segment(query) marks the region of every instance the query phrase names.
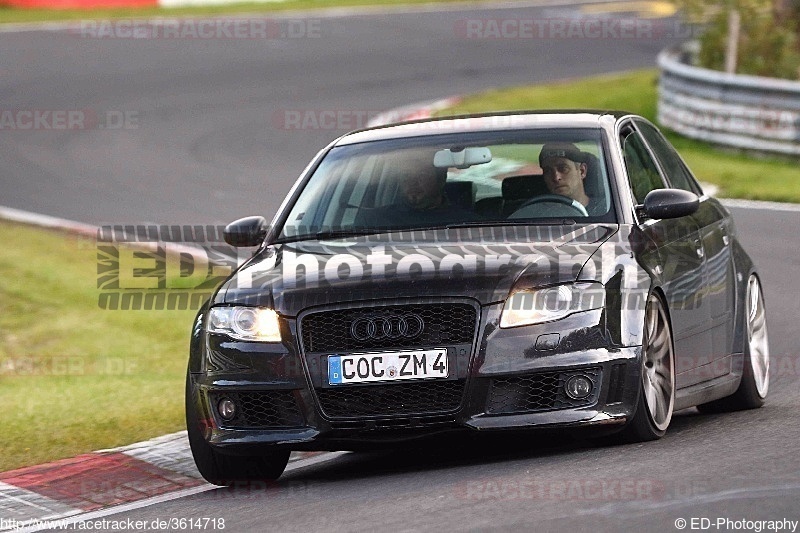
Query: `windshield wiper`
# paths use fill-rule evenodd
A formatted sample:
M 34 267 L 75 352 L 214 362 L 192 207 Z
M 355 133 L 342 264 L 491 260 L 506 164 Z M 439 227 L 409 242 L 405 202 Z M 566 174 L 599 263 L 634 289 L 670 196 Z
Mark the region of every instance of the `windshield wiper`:
M 370 235 L 385 232 L 387 229 L 377 228 L 371 229 L 349 230 L 321 231 L 314 234 L 314 237 L 318 239 L 329 239 L 356 236 Z
M 321 240 L 373 235 L 384 233 L 435 231 L 474 227 L 545 225 L 573 225 L 578 223 L 573 219 L 563 218 L 565 219 L 542 219 L 536 220 L 526 219 L 469 221 L 438 225 L 417 227 L 395 227 L 343 230 L 328 230 L 296 236 L 279 239 L 274 242 L 278 244 L 312 240 Z
M 576 220 L 565 218 L 563 219 L 541 219 L 537 220 L 525 219 L 501 220 L 483 221 L 471 221 L 448 224 L 445 228 L 452 229 L 472 227 L 510 226 L 527 225 L 572 225 L 577 224 Z
M 342 238 L 376 234 L 385 232 L 388 230 L 375 228 L 376 229 L 348 230 L 331 230 L 321 231 L 314 233 L 284 238 L 276 240 L 276 243 L 284 243 L 297 242 L 307 240 L 320 240 Z

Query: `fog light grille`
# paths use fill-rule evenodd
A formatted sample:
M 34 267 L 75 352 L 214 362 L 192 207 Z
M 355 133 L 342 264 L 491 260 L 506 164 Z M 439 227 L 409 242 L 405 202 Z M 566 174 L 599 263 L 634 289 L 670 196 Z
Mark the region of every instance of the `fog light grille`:
M 236 406 L 236 415 L 230 420 L 221 420 L 221 427 L 240 428 L 287 428 L 305 426 L 305 420 L 297 404 L 293 391 L 287 390 L 279 390 L 275 391 L 229 392 L 212 395 L 212 405 L 217 406 L 219 401 L 224 398 L 231 400 Z
M 562 372 L 543 372 L 492 379 L 489 390 L 486 412 L 490 414 L 503 414 L 533 412 L 564 409 L 588 406 L 596 402 L 599 394 L 601 379 L 601 370 L 597 368 L 589 368 L 578 371 Z M 581 375 L 590 379 L 593 386 L 592 392 L 587 398 L 572 400 L 565 393 L 565 385 L 569 378 L 576 375 Z

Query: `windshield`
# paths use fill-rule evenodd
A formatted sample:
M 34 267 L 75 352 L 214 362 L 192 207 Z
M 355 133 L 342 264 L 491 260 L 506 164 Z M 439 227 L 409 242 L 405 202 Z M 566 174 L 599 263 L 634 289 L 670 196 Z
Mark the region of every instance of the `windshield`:
M 290 211 L 278 240 L 297 240 L 305 238 L 474 225 L 593 222 L 614 221 L 601 129 L 545 129 L 530 131 L 466 133 L 370 142 L 336 147 L 327 154 L 308 181 Z

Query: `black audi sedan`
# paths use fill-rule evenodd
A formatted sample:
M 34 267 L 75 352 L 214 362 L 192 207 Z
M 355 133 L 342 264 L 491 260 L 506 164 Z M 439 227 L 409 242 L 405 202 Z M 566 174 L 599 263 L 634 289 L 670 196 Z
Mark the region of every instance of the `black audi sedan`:
M 446 118 L 375 127 L 343 135 L 321 151 L 298 180 L 270 224 L 261 215 L 241 219 L 227 226 L 224 237 L 230 245 L 258 247 L 198 313 L 193 329 L 186 387 L 186 417 L 191 448 L 200 473 L 213 484 L 279 477 L 292 450 L 352 450 L 452 432 L 455 436 L 511 430 L 579 430 L 628 442 L 654 440 L 665 434 L 674 411 L 696 405 L 703 412 L 759 407 L 767 396 L 769 357 L 764 302 L 756 268 L 740 244 L 731 215 L 717 200 L 705 194 L 678 153 L 651 123 L 637 115 L 591 111 L 551 111 Z

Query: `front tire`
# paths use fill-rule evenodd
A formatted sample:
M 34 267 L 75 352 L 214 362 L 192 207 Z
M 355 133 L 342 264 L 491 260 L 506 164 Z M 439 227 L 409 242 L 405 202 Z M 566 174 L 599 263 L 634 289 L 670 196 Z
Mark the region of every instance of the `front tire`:
M 761 407 L 764 403 L 768 392 L 769 384 L 769 348 L 765 309 L 762 291 L 758 279 L 755 275 L 751 275 L 748 280 L 747 290 L 745 302 L 744 347 L 744 357 L 741 382 L 735 393 L 727 397 L 697 406 L 699 411 L 706 413 L 715 413 L 749 409 Z
M 652 293 L 648 298 L 645 310 L 640 393 L 633 418 L 620 435 L 625 442 L 641 442 L 659 439 L 664 435 L 671 421 L 675 396 L 675 372 L 674 355 L 670 324 L 660 298 Z
M 278 450 L 255 456 L 235 456 L 222 454 L 213 449 L 206 441 L 203 435 L 203 423 L 198 415 L 192 389 L 191 376 L 187 371 L 186 386 L 186 420 L 187 430 L 190 446 L 195 463 L 202 477 L 212 484 L 225 486 L 240 482 L 246 482 L 258 480 L 275 480 L 279 478 L 285 469 L 291 452 L 287 450 Z

